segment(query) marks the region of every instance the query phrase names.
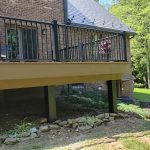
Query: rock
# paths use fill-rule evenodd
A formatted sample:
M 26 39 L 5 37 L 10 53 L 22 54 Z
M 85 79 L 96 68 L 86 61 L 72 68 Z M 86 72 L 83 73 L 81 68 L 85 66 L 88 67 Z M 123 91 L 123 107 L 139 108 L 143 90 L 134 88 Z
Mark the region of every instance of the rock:
M 30 135 L 31 139 L 38 138 L 40 137 L 40 135 L 36 133 L 33 133 Z
M 16 138 L 6 138 L 6 141 L 5 139 L 4 144 L 9 145 L 13 145 L 19 142 Z
M 7 135 L 3 135 L 1 136 L 0 137 L 0 144 L 1 144 L 5 141 L 8 136 Z
M 68 122 L 67 121 L 63 121 L 58 124 L 61 126 L 67 125 Z
M 41 118 L 40 120 L 40 124 L 43 124 L 48 122 L 47 118 Z
M 119 116 L 118 114 L 114 113 L 110 113 L 110 115 L 109 113 L 110 117 L 115 117 L 115 118 Z
M 105 122 L 109 122 L 109 119 L 104 119 L 101 121 Z
M 76 124 L 75 122 L 72 126 L 73 129 L 76 129 L 78 126 L 77 122 Z
M 109 117 L 109 113 L 107 113 L 103 114 L 105 115 L 105 119 L 108 119 Z
M 30 129 L 30 133 L 37 133 L 38 131 L 36 127 L 34 127 Z
M 103 121 L 99 119 L 100 120 L 96 120 L 98 121 L 94 124 L 97 126 L 101 125 L 103 122 Z
M 88 130 L 92 128 L 91 126 L 85 125 L 87 126 L 81 126 L 77 128 L 82 131 Z
M 76 122 L 80 123 L 84 123 L 86 120 L 86 118 L 84 117 L 80 117 L 75 119 L 76 121 Z
M 52 123 L 57 124 L 61 123 L 61 120 L 56 120 L 56 121 Z
M 109 117 L 110 122 L 111 121 L 114 121 L 114 117 Z
M 129 114 L 120 113 L 119 112 L 119 117 L 124 118 L 130 117 L 127 115 Z
M 95 117 L 99 119 L 104 119 L 105 117 L 105 115 L 104 114 L 100 114 Z
M 42 125 L 44 126 L 40 126 L 39 129 L 40 132 L 48 132 L 50 129 L 48 125 Z
M 69 119 L 67 120 L 68 124 L 72 125 L 72 124 L 76 123 L 76 120 L 74 119 Z
M 24 137 L 28 137 L 32 134 L 29 132 L 23 132 L 21 136 Z
M 50 124 L 49 127 L 50 130 L 56 130 L 60 128 L 59 126 L 54 124 Z
M 79 132 L 79 129 L 78 128 L 74 131 Z

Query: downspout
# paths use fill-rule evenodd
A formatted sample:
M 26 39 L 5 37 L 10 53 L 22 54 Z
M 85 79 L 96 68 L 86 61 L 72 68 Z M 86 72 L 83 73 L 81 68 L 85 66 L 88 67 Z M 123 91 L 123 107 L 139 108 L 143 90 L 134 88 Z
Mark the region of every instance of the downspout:
M 64 0 L 64 23 L 67 24 L 68 18 L 68 0 Z

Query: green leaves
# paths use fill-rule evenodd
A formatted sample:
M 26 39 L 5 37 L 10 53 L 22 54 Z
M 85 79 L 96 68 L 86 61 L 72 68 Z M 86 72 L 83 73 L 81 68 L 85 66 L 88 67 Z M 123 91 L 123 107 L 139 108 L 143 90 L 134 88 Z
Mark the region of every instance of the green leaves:
M 133 74 L 135 75 L 137 83 L 138 82 L 148 82 L 149 78 L 149 72 L 147 68 L 150 68 L 150 61 L 149 63 L 150 57 L 150 44 L 147 43 L 150 43 L 150 1 L 148 0 L 118 0 L 118 3 L 113 5 L 110 9 L 111 12 L 126 24 L 133 29 L 136 33 L 135 38 L 131 40 L 131 48 L 132 58 Z

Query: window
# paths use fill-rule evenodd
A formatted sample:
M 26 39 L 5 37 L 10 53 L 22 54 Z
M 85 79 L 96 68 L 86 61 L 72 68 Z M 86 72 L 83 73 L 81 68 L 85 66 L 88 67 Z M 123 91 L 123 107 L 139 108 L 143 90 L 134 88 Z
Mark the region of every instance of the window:
M 7 30 L 7 45 L 8 43 L 7 50 L 7 57 L 10 59 L 27 59 L 25 60 L 36 59 L 37 57 L 37 31 L 35 29 L 23 28 L 18 28 L 17 30 L 14 28 L 10 28 L 8 29 Z

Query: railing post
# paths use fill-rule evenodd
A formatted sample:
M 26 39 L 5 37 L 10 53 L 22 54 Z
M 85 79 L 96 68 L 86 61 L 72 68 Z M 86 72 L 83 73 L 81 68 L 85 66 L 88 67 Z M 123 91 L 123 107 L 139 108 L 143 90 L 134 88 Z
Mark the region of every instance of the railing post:
M 52 24 L 54 36 L 54 40 L 55 54 L 55 61 L 59 61 L 59 49 L 58 42 L 59 44 L 58 39 L 58 30 L 57 26 L 58 28 L 57 20 L 53 20 L 53 26 Z
M 125 61 L 127 61 L 127 51 L 126 38 L 126 32 L 124 30 L 123 34 L 124 46 L 124 53 Z

